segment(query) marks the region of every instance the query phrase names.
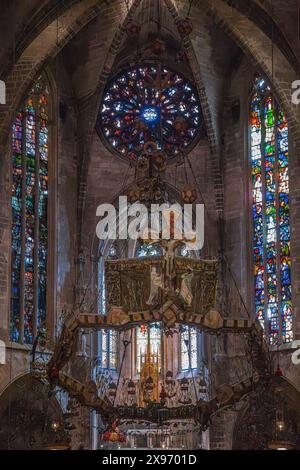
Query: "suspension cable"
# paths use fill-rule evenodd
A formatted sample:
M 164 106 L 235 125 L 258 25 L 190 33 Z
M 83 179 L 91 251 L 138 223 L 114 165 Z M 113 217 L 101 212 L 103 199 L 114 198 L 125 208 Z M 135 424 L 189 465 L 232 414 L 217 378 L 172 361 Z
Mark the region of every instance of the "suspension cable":
M 131 328 L 130 340 L 127 340 L 123 339 L 123 342 L 124 348 L 122 357 L 119 371 L 116 388 L 116 392 L 113 403 L 113 407 L 115 404 L 115 402 L 117 397 L 118 389 L 122 371 L 126 353 L 127 348 L 132 342 L 132 334 L 133 330 Z

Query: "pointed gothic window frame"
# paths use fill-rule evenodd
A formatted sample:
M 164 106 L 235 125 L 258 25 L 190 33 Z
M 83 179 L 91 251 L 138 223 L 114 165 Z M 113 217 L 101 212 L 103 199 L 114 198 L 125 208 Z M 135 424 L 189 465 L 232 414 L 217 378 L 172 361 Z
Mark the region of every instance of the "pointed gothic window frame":
M 291 283 L 290 224 L 289 169 L 289 158 L 288 123 L 266 79 L 260 75 L 255 75 L 249 102 L 249 158 L 251 170 L 252 238 L 254 273 L 254 301 L 255 315 L 261 323 L 271 345 L 277 345 L 289 343 L 293 340 L 292 317 L 293 319 Z
M 100 369 L 115 372 L 118 370 L 119 349 L 118 332 L 112 329 L 98 331 L 98 351 L 100 363 Z M 99 294 L 99 310 L 100 314 L 105 315 L 106 311 L 105 298 L 105 259 L 117 259 L 119 253 L 118 248 L 115 244 L 111 244 L 107 251 L 107 254 L 99 257 L 99 272 L 98 276 Z
M 49 203 L 53 196 L 53 190 L 51 186 L 53 169 L 52 126 L 54 112 L 52 87 L 48 75 L 43 71 L 33 83 L 17 111 L 12 125 L 11 186 L 12 221 L 11 226 L 11 266 L 10 289 L 10 341 L 31 345 L 39 332 L 45 334 L 50 323 L 49 318 L 49 312 L 51 304 L 49 300 L 49 288 L 50 272 L 54 271 L 49 266 L 49 248 L 52 238 L 49 227 L 53 209 L 49 210 Z

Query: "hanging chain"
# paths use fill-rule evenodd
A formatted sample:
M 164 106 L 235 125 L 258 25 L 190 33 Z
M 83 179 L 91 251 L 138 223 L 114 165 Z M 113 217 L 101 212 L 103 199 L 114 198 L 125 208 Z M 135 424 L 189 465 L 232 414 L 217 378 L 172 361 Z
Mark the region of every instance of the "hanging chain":
M 129 12 L 130 8 L 129 6 L 130 0 L 124 0 L 125 5 L 127 10 L 127 14 Z
M 193 385 L 195 396 L 196 401 L 198 401 L 198 396 L 195 379 L 194 372 L 192 367 L 191 348 L 191 332 L 189 326 L 188 328 L 188 339 L 187 339 L 184 341 L 187 349 L 189 364 L 189 368 L 190 372 L 191 372 Z
M 193 0 L 189 0 L 188 3 L 189 4 L 187 14 L 187 19 L 189 17 L 193 2 Z
M 127 340 L 123 339 L 123 343 L 124 347 L 123 353 L 120 366 L 118 377 L 116 387 L 116 392 L 113 403 L 113 406 L 115 406 L 115 402 L 117 397 L 118 389 L 122 371 L 126 353 L 127 349 L 127 348 L 132 342 L 132 337 L 133 329 L 131 329 L 131 331 L 130 340 Z

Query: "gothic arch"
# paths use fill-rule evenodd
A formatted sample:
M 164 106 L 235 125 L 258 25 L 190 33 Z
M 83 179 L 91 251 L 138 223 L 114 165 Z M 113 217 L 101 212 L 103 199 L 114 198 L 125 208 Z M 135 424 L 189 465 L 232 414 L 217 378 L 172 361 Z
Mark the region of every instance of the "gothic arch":
M 46 448 L 51 441 L 53 442 L 54 435 L 52 426 L 54 422 L 62 422 L 62 415 L 63 411 L 55 396 L 49 396 L 49 387 L 46 383 L 34 378 L 28 374 L 24 374 L 8 384 L 0 396 L 0 419 L 1 423 L 0 438 L 0 448 L 15 450 L 34 450 Z

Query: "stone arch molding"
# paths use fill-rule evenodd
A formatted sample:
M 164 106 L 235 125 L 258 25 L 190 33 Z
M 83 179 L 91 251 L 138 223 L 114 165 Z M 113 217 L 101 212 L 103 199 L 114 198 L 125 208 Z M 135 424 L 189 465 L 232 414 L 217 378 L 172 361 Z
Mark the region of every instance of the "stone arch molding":
M 272 45 L 272 41 L 263 31 L 244 15 L 237 10 L 233 10 L 227 3 L 221 0 L 202 0 L 200 8 L 199 1 L 195 8 L 195 14 L 200 14 L 204 7 L 208 14 L 213 18 L 215 23 L 221 27 L 234 41 L 256 66 L 263 71 L 272 85 L 278 101 L 287 116 L 292 134 L 296 143 L 300 143 L 300 108 L 293 104 L 291 99 L 292 91 L 292 82 L 298 79 L 298 77 L 293 66 L 275 44 Z
M 8 447 L 11 450 L 30 450 L 45 449 L 48 443 L 54 441 L 55 436 L 48 422 L 59 421 L 63 421 L 63 409 L 60 402 L 55 395 L 50 395 L 50 391 L 48 383 L 42 378 L 36 377 L 29 373 L 25 373 L 17 377 L 8 384 L 0 394 L 0 419 L 1 423 L 0 436 L 0 449 L 3 450 Z
M 19 380 L 23 379 L 30 375 L 28 368 L 24 368 L 24 370 L 19 372 L 11 377 L 3 384 L 2 382 L 2 388 L 0 388 L 0 399 L 10 386 Z
M 113 30 L 115 29 L 115 25 L 120 23 L 120 12 L 123 12 L 125 5 L 121 0 L 114 0 L 108 3 L 102 0 L 83 0 L 80 2 L 75 2 L 71 3 L 69 8 L 63 12 L 49 24 L 28 44 L 9 73 L 5 78 L 6 89 L 7 95 L 6 104 L 1 106 L 0 111 L 0 145 L 4 148 L 9 134 L 15 111 L 33 80 L 34 82 L 35 77 L 46 63 L 54 59 L 61 50 L 78 32 L 98 15 L 100 14 L 107 18 L 107 22 L 111 21 Z

